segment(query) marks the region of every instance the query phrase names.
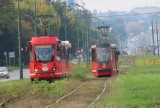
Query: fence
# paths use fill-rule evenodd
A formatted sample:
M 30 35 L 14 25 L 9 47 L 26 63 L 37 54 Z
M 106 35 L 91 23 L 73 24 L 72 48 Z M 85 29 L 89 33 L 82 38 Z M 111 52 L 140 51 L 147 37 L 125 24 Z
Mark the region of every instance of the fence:
M 155 65 L 159 64 L 160 66 L 160 59 L 139 59 L 141 60 L 137 59 L 139 60 L 135 59 L 133 65 L 136 66 L 144 66 Z

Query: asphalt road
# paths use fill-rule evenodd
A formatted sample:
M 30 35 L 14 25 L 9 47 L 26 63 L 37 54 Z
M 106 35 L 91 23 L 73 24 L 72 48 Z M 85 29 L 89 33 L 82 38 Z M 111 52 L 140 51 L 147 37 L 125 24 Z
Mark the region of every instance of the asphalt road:
M 19 70 L 13 70 L 15 71 L 10 71 L 9 74 L 9 79 L 4 78 L 0 78 L 0 82 L 6 82 L 7 81 L 20 79 L 20 74 Z M 29 78 L 30 77 L 29 73 L 29 69 L 23 69 L 23 78 Z

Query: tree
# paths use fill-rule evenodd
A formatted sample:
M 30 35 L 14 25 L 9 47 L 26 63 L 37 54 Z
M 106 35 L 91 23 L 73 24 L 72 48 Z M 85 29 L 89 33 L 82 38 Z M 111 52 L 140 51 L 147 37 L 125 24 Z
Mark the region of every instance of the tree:
M 1 0 L 0 3 L 0 26 L 1 24 L 0 29 L 0 35 L 1 37 L 3 33 L 4 35 L 5 30 L 4 32 L 4 29 L 9 29 L 13 28 L 13 26 L 16 16 L 14 6 L 14 4 L 12 0 Z
M 144 29 L 142 25 L 136 22 L 132 22 L 134 21 L 130 22 L 127 24 L 126 25 L 126 31 L 129 35 L 129 33 L 140 34 Z
M 16 19 L 16 15 L 15 11 L 16 12 L 14 7 L 14 3 L 13 0 L 1 0 L 0 3 L 0 65 L 4 65 L 4 61 L 3 63 L 4 60 L 5 62 L 3 52 L 5 51 L 9 52 L 7 51 L 14 51 L 12 50 L 16 49 L 17 45 L 16 47 L 16 38 L 14 32 L 15 32 L 17 28 L 15 28 Z

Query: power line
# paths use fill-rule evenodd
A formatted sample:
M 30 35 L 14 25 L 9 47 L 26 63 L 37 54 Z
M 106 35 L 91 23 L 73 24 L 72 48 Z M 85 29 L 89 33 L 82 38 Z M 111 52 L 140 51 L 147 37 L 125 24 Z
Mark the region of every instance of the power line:
M 125 17 L 129 16 L 127 17 L 132 16 L 137 16 L 141 15 L 154 14 L 160 14 L 160 10 L 159 12 L 151 12 L 147 13 L 135 14 L 129 14 L 117 15 L 113 15 L 99 16 L 84 16 L 76 17 L 74 16 L 69 18 L 93 18 L 97 17 L 97 19 L 100 20 L 102 19 L 98 19 L 98 18 L 107 17 L 112 17 L 123 16 L 127 16 Z
M 92 3 L 101 1 L 103 0 L 95 0 L 86 2 L 88 5 L 88 3 Z
M 110 15 L 106 16 L 108 15 L 104 16 L 96 16 L 99 17 L 110 17 L 123 16 L 136 16 L 141 15 L 154 14 L 160 14 L 160 10 L 159 12 L 151 12 L 147 13 L 135 14 L 129 14 L 117 15 Z

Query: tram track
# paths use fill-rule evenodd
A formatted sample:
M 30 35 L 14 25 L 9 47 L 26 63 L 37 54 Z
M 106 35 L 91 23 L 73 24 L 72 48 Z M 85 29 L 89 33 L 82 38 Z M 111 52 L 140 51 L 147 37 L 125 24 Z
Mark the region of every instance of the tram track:
M 76 87 L 76 88 L 67 94 L 63 96 L 57 100 L 53 103 L 46 106 L 45 108 L 49 108 L 55 106 L 53 107 L 58 107 L 63 108 L 64 106 L 63 107 L 62 102 L 65 106 L 65 108 L 74 107 L 84 107 L 84 106 L 88 108 L 92 105 L 102 96 L 106 89 L 106 83 L 108 78 L 90 78 L 88 79 L 87 79 Z M 98 86 L 98 90 L 96 89 Z M 89 105 L 87 104 L 90 103 Z
M 78 88 L 79 89 L 83 87 L 83 85 L 84 85 L 88 82 L 93 81 L 103 80 L 104 81 L 103 86 L 103 87 L 99 93 L 97 93 L 98 95 L 93 98 L 95 99 L 91 98 L 90 99 L 89 101 L 88 99 L 88 102 L 82 99 L 80 99 L 81 102 L 85 102 L 90 104 L 84 105 L 83 107 L 86 106 L 84 107 L 89 108 L 93 106 L 97 101 L 98 100 L 102 97 L 107 88 L 107 82 L 109 78 L 88 78 L 84 80 L 86 81 L 82 83 L 84 84 L 80 86 L 79 85 L 76 89 L 76 90 L 73 90 L 74 92 L 70 93 L 63 97 L 59 100 L 58 100 L 54 103 L 58 104 L 60 101 L 64 101 L 66 97 L 67 98 L 69 96 L 71 97 L 69 98 L 73 98 L 70 96 L 74 94 L 73 93 L 79 90 L 77 90 Z M 74 100 L 75 99 L 70 99 L 70 100 L 74 102 L 69 102 L 68 100 L 68 103 L 72 103 L 71 107 L 70 105 L 67 107 L 65 108 L 74 107 L 78 108 L 76 107 L 78 106 L 72 106 L 74 105 L 72 104 L 76 105 L 77 102 L 72 100 Z M 78 107 L 79 108 L 83 106 L 80 106 L 79 106 Z M 129 66 L 125 67 L 125 68 L 129 68 L 127 67 Z M 77 97 L 79 97 L 78 94 Z M 93 101 L 90 101 L 91 99 Z M 122 66 L 123 68 L 123 65 Z
M 16 100 L 18 97 L 14 97 L 14 98 L 7 99 L 1 102 L 0 103 L 0 108 L 6 108 L 7 104 L 12 101 Z
M 77 87 L 67 94 L 61 97 L 57 100 L 56 101 L 55 103 L 57 104 L 57 103 L 68 96 L 72 94 L 80 87 L 85 83 L 83 81 L 81 84 L 77 86 Z M 44 108 L 48 108 L 54 104 L 54 103 L 48 105 Z
M 107 78 L 105 82 L 104 81 L 104 86 L 102 92 L 97 96 L 95 100 L 90 103 L 87 107 L 88 108 L 89 108 L 102 96 L 106 89 Z

